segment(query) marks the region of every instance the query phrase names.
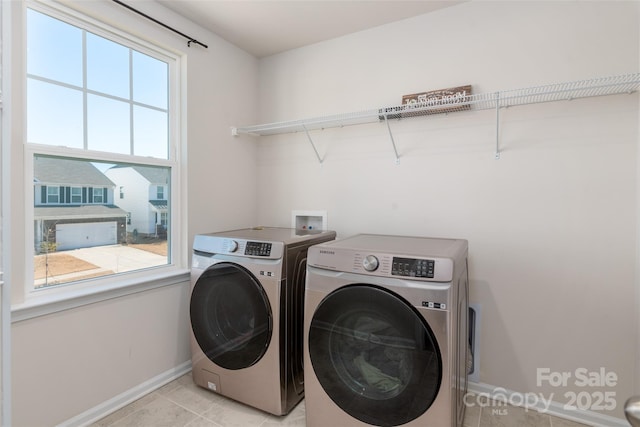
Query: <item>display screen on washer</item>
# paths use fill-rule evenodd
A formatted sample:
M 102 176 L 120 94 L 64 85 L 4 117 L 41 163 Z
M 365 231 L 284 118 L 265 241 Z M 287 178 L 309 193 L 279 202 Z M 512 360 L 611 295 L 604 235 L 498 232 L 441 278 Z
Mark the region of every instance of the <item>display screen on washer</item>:
M 261 256 L 268 257 L 271 253 L 272 244 L 263 242 L 254 242 L 248 241 L 246 245 L 245 251 L 245 255 Z
M 416 277 L 434 278 L 435 261 L 434 260 L 393 257 L 392 268 L 392 275 Z

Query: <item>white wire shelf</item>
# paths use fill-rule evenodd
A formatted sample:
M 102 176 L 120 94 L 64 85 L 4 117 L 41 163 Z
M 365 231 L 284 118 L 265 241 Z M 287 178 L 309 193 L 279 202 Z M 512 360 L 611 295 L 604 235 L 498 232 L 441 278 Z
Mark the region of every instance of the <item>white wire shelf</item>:
M 613 76 L 518 89 L 478 94 L 473 94 L 462 97 L 438 100 L 435 104 L 424 104 L 402 105 L 311 118 L 232 128 L 232 135 L 247 134 L 262 136 L 298 132 L 305 132 L 315 151 L 319 161 L 322 161 L 309 134 L 311 130 L 339 127 L 384 121 L 401 118 L 422 116 L 426 115 L 465 110 L 478 110 L 495 109 L 497 113 L 497 126 L 499 126 L 499 109 L 504 108 L 532 104 L 570 100 L 582 98 L 635 93 L 640 87 L 640 73 Z M 389 132 L 396 154 L 396 160 L 399 159 L 391 131 L 389 127 Z M 499 158 L 499 141 L 496 140 L 496 158 Z

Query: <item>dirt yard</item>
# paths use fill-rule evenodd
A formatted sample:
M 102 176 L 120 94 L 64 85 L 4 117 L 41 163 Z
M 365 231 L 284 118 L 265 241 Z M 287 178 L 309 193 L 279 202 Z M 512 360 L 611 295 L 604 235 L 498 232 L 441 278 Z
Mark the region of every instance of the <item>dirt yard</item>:
M 47 273 L 47 263 L 48 265 L 48 277 L 58 276 L 70 273 L 95 269 L 99 268 L 92 264 L 74 257 L 63 252 L 58 253 L 54 252 L 47 255 L 36 255 L 34 259 L 34 280 L 43 279 Z
M 48 265 L 48 276 L 51 277 L 59 276 L 71 273 L 91 270 L 99 268 L 98 266 L 72 256 L 64 252 L 53 252 L 47 255 L 43 254 L 34 256 L 34 280 L 44 279 L 47 273 L 47 263 Z M 144 250 L 159 255 L 167 256 L 167 240 L 161 241 L 150 239 L 148 241 L 142 240 L 140 243 L 132 244 L 127 245 L 137 249 Z M 77 277 L 72 280 L 84 279 L 102 275 L 113 274 L 113 272 L 107 271 L 103 271 L 97 274 L 93 274 L 89 273 L 85 276 Z
M 144 250 L 158 255 L 166 256 L 168 252 L 167 247 L 167 240 L 163 240 L 155 241 L 152 240 L 148 242 L 134 243 L 127 244 L 129 246 L 138 249 Z

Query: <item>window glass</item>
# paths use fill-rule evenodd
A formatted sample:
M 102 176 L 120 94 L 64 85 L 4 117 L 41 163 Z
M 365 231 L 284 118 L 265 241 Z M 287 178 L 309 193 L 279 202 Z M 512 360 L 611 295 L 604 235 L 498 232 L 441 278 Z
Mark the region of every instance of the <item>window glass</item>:
M 84 143 L 83 128 L 83 96 L 81 91 L 62 86 L 47 83 L 30 78 L 27 82 L 27 115 L 28 119 L 27 138 L 29 143 L 43 144 L 76 148 L 83 148 Z
M 89 24 L 42 5 L 34 5 L 27 12 L 27 128 L 26 151 L 33 166 L 27 185 L 33 185 L 33 211 L 29 213 L 33 221 L 33 289 L 38 290 L 109 276 L 172 265 L 170 245 L 172 238 L 172 197 L 176 195 L 171 182 L 172 176 L 179 176 L 178 164 L 168 147 L 178 144 L 170 139 L 169 124 L 172 113 L 169 102 L 170 70 L 177 66 L 176 58 Z M 109 34 L 112 39 L 97 34 Z
M 130 123 L 130 112 L 129 105 L 124 102 L 96 95 L 88 95 L 87 99 L 88 149 L 99 151 L 107 151 L 112 153 L 131 154 Z
M 82 193 L 82 189 L 78 187 L 72 187 L 71 190 L 71 198 L 70 203 L 77 204 L 81 203 L 82 201 L 81 197 Z
M 33 10 L 28 9 L 27 68 L 27 124 L 28 142 L 163 159 L 169 159 L 169 64 L 156 58 Z M 86 82 L 82 79 L 86 69 Z
M 128 99 L 130 92 L 130 77 L 129 56 L 130 50 L 124 46 L 87 32 L 87 87 L 89 90 L 101 92 L 105 94 Z
M 50 186 L 48 187 L 47 188 L 47 199 L 46 203 L 52 203 L 56 204 L 59 203 L 59 187 L 55 186 Z
M 134 200 L 115 198 L 114 193 L 117 188 L 125 187 L 141 194 L 149 194 L 148 187 L 157 185 L 157 180 L 170 183 L 170 168 L 143 166 L 136 164 L 107 163 L 95 161 L 36 155 L 34 159 L 34 269 L 34 288 L 39 289 L 96 277 L 165 265 L 170 262 L 166 230 L 169 224 L 169 204 L 158 206 L 150 200 Z M 81 200 L 80 204 L 59 203 L 68 192 L 70 200 Z
M 133 87 L 134 101 L 140 103 L 147 104 L 154 107 L 162 109 L 166 109 L 168 104 L 168 68 L 166 63 L 139 52 L 133 51 L 132 55 L 133 59 Z
M 80 87 L 83 85 L 82 76 L 83 72 L 82 61 L 82 30 L 31 9 L 27 9 L 27 70 L 28 74 Z
M 104 203 L 103 190 L 103 188 L 92 188 L 92 194 L 93 198 L 92 202 L 97 204 L 101 204 Z
M 168 132 L 167 114 L 166 112 L 138 106 L 134 106 L 134 154 L 140 156 L 148 156 L 158 158 L 167 158 L 168 154 L 168 142 L 167 144 Z

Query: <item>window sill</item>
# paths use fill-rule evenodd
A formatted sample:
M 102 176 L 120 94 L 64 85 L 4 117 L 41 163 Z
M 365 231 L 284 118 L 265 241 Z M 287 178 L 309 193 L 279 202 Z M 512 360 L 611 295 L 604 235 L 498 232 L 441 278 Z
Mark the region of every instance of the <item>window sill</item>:
M 111 299 L 172 285 L 188 282 L 190 278 L 188 269 L 173 269 L 170 271 L 164 270 L 120 279 L 118 286 L 106 285 L 76 289 L 71 286 L 66 290 L 51 294 L 45 292 L 41 295 L 29 297 L 24 303 L 11 305 L 11 322 L 14 323 L 99 302 Z

